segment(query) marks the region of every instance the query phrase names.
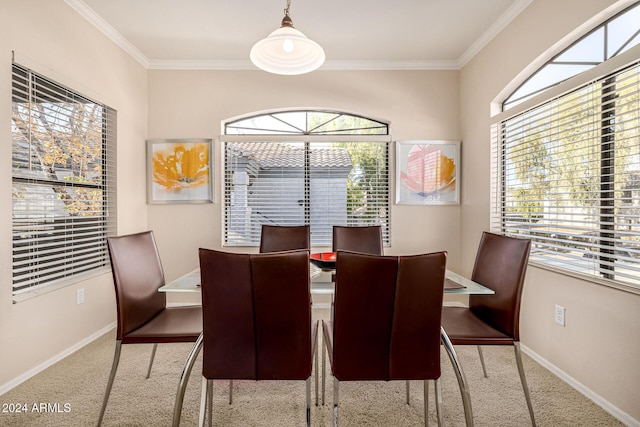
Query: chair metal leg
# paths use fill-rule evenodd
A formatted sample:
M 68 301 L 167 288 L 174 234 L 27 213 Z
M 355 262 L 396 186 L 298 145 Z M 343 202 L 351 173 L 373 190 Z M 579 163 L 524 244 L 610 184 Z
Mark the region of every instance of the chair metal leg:
M 232 404 L 233 402 L 233 380 L 229 380 L 229 404 Z
M 311 423 L 311 377 L 309 377 L 306 381 L 306 427 L 310 427 Z
M 203 336 L 202 332 L 194 344 L 194 345 L 186 361 L 181 374 L 176 394 L 172 424 L 173 427 L 179 427 L 184 397 L 190 374 L 196 359 L 203 345 Z
M 456 352 L 445 330 L 441 326 L 441 341 L 448 355 L 457 378 L 458 383 L 463 403 L 466 425 L 468 427 L 473 427 L 474 423 L 473 416 L 470 393 L 464 373 Z
M 425 427 L 428 427 L 428 405 L 429 407 L 428 400 L 428 380 L 424 380 L 423 383 L 423 391 L 424 419 L 424 423 Z M 407 383 L 408 385 L 408 380 Z
M 410 403 L 410 381 L 408 380 L 406 380 L 406 404 L 409 405 Z
M 481 364 L 483 371 L 484 377 L 488 379 L 487 374 L 484 359 L 482 349 L 480 345 L 477 345 L 477 349 L 479 354 Z
M 438 422 L 438 426 L 441 427 L 444 425 L 444 416 L 442 408 L 442 397 L 440 379 L 436 379 L 434 382 L 435 395 L 436 405 L 436 410 Z
M 319 379 L 319 359 L 318 348 L 317 335 L 316 338 L 316 344 L 314 348 L 315 368 L 315 405 L 318 406 L 318 395 L 319 387 L 318 383 Z
M 207 401 L 209 390 L 209 382 L 207 378 L 203 376 L 202 379 L 201 395 L 199 412 L 198 425 L 200 427 L 204 426 L 205 417 L 207 406 Z
M 334 293 L 332 293 L 331 296 L 330 317 L 330 319 L 333 323 L 334 317 L 334 309 L 335 311 L 334 304 Z
M 514 348 L 517 366 L 519 373 L 527 404 L 532 424 L 535 427 L 536 423 L 530 396 L 521 357 L 520 342 L 514 342 Z
M 98 426 L 101 425 L 106 408 L 108 400 L 116 374 L 119 362 L 121 351 L 122 344 L 121 340 L 116 340 L 116 344 L 114 354 L 111 371 L 110 374 L 101 409 L 99 416 L 98 422 Z
M 326 362 L 327 350 L 326 346 L 323 341 L 322 358 L 322 404 L 324 407 L 325 401 L 325 390 L 326 370 L 326 366 L 325 368 Z
M 146 376 L 147 380 L 150 376 L 151 371 L 155 356 L 157 348 L 157 343 L 154 343 L 150 360 L 150 362 L 148 367 L 148 371 Z
M 213 391 L 213 380 L 209 380 L 211 381 L 208 381 L 207 391 L 208 399 L 207 403 L 208 407 L 208 411 L 209 427 L 212 427 L 213 423 Z
M 339 415 L 338 411 L 339 393 L 339 382 L 334 376 L 333 389 L 333 423 L 334 427 L 338 427 L 338 415 Z

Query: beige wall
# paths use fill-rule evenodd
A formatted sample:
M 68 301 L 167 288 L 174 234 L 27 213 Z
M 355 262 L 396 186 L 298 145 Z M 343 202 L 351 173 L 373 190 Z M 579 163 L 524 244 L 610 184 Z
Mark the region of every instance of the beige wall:
M 198 137 L 217 138 L 221 131 L 221 121 L 243 114 L 271 109 L 298 107 L 320 107 L 349 111 L 390 121 L 393 140 L 416 139 L 459 139 L 458 126 L 458 71 L 416 71 L 394 72 L 358 71 L 318 71 L 304 76 L 277 76 L 259 71 L 169 71 L 151 70 L 149 74 L 149 138 L 185 138 Z M 216 176 L 214 205 L 152 205 L 148 207 L 150 228 L 154 229 L 162 253 L 172 253 L 162 261 L 167 277 L 172 278 L 197 266 L 197 250 L 199 246 L 219 248 L 222 242 L 221 145 L 216 141 L 215 150 Z M 387 253 L 414 253 L 437 250 L 449 250 L 449 265 L 458 265 L 460 206 L 425 207 L 393 205 L 391 213 L 392 246 Z
M 585 387 L 595 394 L 591 397 L 607 400 L 612 406 L 610 411 L 631 423 L 631 419 L 640 420 L 640 371 L 638 364 L 640 355 L 640 296 L 616 290 L 530 266 L 524 292 L 521 320 L 522 343 L 544 363 L 549 363 L 577 387 Z M 462 242 L 471 242 L 461 246 L 463 264 L 468 270 L 472 266 L 475 249 L 473 242 L 477 242 L 482 230 L 489 229 L 490 104 L 517 76 L 541 55 L 585 22 L 615 2 L 599 0 L 536 0 L 461 71 L 460 89 L 461 95 L 461 130 L 464 143 L 463 160 L 463 177 Z M 566 307 L 566 327 L 561 327 L 553 322 L 554 304 Z
M 77 283 L 17 304 L 12 304 L 11 253 L 11 107 L 10 103 L 12 50 L 16 52 L 16 61 L 84 94 L 118 110 L 118 231 L 123 232 L 145 230 L 147 221 L 145 200 L 144 149 L 147 121 L 147 71 L 100 33 L 61 0 L 29 0 L 11 1 L 1 0 L 0 5 L 0 107 L 0 190 L 0 353 L 0 393 L 37 370 L 38 366 L 58 357 L 115 322 L 115 298 L 110 274 Z M 76 305 L 76 288 L 85 288 L 85 304 Z

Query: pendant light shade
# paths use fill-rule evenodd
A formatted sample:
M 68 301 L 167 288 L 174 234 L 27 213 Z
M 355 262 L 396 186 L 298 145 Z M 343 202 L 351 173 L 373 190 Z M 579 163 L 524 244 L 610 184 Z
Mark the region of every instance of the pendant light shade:
M 284 75 L 295 75 L 307 73 L 317 69 L 324 63 L 325 55 L 322 47 L 312 40 L 308 39 L 303 33 L 293 27 L 293 23 L 289 15 L 290 0 L 289 0 L 281 26 L 266 37 L 255 44 L 250 53 L 250 59 L 256 66 L 267 72 Z

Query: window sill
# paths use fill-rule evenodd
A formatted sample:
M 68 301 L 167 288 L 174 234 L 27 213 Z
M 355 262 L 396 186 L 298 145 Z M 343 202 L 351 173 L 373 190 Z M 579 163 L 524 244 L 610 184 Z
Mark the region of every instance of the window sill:
M 589 275 L 580 273 L 551 266 L 546 264 L 535 262 L 529 262 L 529 265 L 559 274 L 575 278 L 624 292 L 630 293 L 636 295 L 640 295 L 640 287 L 635 286 L 604 279 L 597 278 Z

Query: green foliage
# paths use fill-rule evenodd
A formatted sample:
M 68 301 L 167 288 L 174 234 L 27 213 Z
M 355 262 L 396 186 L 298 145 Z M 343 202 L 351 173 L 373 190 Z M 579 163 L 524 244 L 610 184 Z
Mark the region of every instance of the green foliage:
M 356 217 L 364 219 L 368 223 L 375 223 L 378 218 L 387 217 L 386 207 L 382 207 L 371 201 L 378 201 L 385 198 L 388 193 L 387 143 L 362 142 L 360 143 L 335 143 L 331 145 L 335 148 L 344 148 L 349 152 L 353 165 L 347 183 L 348 217 L 354 221 Z

